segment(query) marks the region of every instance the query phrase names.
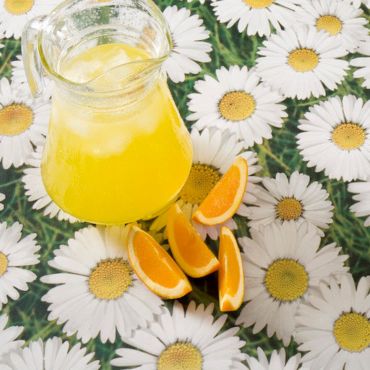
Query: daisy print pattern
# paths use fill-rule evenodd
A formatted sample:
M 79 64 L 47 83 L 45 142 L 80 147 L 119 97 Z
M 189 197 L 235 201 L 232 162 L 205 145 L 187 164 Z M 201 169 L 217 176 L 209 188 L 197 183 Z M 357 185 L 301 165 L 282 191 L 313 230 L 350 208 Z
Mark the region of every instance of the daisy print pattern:
M 321 229 L 327 229 L 332 222 L 333 212 L 333 206 L 329 198 L 328 192 L 317 181 L 310 183 L 310 177 L 295 171 L 289 178 L 283 173 L 278 173 L 275 178 L 263 178 L 262 182 L 264 187 L 256 194 L 257 200 L 253 206 L 249 207 L 248 212 L 248 217 L 250 220 L 249 227 L 257 228 L 276 222 L 292 222 L 301 223 L 306 221 L 315 226 L 322 237 L 324 235 Z
M 296 355 L 292 357 L 286 362 L 286 354 L 284 349 L 281 349 L 278 353 L 275 349 L 272 353 L 269 361 L 264 351 L 260 348 L 257 349 L 258 358 L 248 356 L 247 359 L 249 370 L 305 370 L 300 367 L 301 361 L 300 362 L 301 357 L 300 355 Z
M 357 217 L 367 217 L 364 223 L 365 227 L 370 227 L 370 181 L 366 182 L 362 182 L 350 183 L 348 186 L 348 192 L 354 193 L 353 198 L 355 202 L 350 208 L 351 211 L 354 212 Z
M 24 169 L 23 174 L 22 181 L 26 190 L 25 194 L 30 202 L 34 202 L 32 208 L 36 210 L 40 210 L 43 209 L 43 214 L 51 218 L 55 217 L 60 221 L 68 221 L 72 223 L 78 221 L 76 218 L 68 214 L 59 208 L 49 196 L 45 188 L 41 175 L 41 163 L 43 146 L 38 146 L 28 161 L 28 167 Z
M 289 344 L 295 329 L 297 312 L 304 299 L 323 282 L 335 276 L 339 276 L 347 271 L 343 264 L 349 256 L 339 254 L 341 249 L 331 244 L 319 249 L 321 240 L 314 227 L 304 222 L 299 226 L 295 223 L 284 223 L 267 226 L 261 230 L 251 230 L 252 238 L 244 237 L 238 239 L 243 251 L 242 257 L 245 274 L 245 299 L 247 303 L 242 310 L 236 323 L 248 327 L 253 326 L 253 333 L 258 333 L 267 325 L 267 334 L 270 338 L 275 333 L 282 340 L 285 346 Z
M 278 92 L 271 90 L 268 86 L 261 84 L 260 79 L 254 70 L 250 70 L 246 67 L 233 66 L 228 69 L 224 67 L 216 71 L 216 78 L 206 75 L 204 80 L 197 81 L 195 85 L 196 92 L 189 95 L 189 101 L 188 106 L 191 113 L 187 118 L 192 121 L 196 121 L 194 125 L 197 129 L 202 130 L 207 127 L 215 127 L 221 130 L 228 130 L 236 134 L 239 140 L 243 140 L 246 148 L 256 144 L 262 144 L 263 139 L 270 139 L 272 135 L 272 127 L 282 128 L 283 119 L 287 117 L 286 108 L 282 103 L 283 98 Z
M 127 254 L 126 239 L 128 227 L 96 227 L 90 226 L 76 232 L 75 238 L 68 241 L 68 245 L 62 246 L 54 252 L 55 256 L 48 264 L 60 272 L 45 276 L 40 281 L 49 284 L 57 285 L 48 291 L 42 300 L 48 303 L 49 320 L 57 320 L 57 324 L 64 324 L 63 331 L 69 336 L 77 332 L 77 337 L 85 342 L 100 335 L 100 339 L 104 344 L 107 340 L 114 343 L 116 336 L 116 330 L 122 336 L 130 336 L 133 330 L 141 326 L 145 327 L 149 321 L 153 321 L 153 315 L 161 313 L 162 300 L 148 290 L 138 279 L 129 265 Z
M 166 20 L 167 20 L 172 37 L 173 47 L 169 57 L 163 64 L 163 69 L 172 81 L 176 83 L 185 81 L 185 74 L 198 74 L 201 70 L 199 63 L 205 63 L 211 60 L 209 54 L 212 50 L 212 45 L 206 41 L 209 37 L 209 33 L 203 25 L 203 20 L 196 14 L 192 15 L 188 9 L 182 8 L 177 8 L 177 6 L 170 6 L 165 9 L 163 13 Z
M 86 349 L 77 344 L 71 347 L 67 341 L 63 342 L 59 337 L 53 337 L 44 343 L 41 339 L 37 341 L 32 342 L 26 347 L 10 353 L 5 362 L 0 361 L 0 370 L 85 370 L 96 370 L 100 369 L 99 361 L 92 361 L 94 353 L 86 354 Z
M 342 98 L 337 97 L 333 97 L 317 105 L 312 106 L 299 123 L 299 128 L 302 132 L 297 135 L 298 147 L 303 158 L 307 163 L 309 167 L 315 167 L 316 172 L 325 171 L 325 174 L 331 179 L 343 179 L 344 181 L 365 180 L 370 176 L 370 100 L 364 103 L 362 99 L 357 99 L 354 95 L 349 95 Z
M 13 37 L 17 39 L 21 36 L 24 27 L 28 21 L 38 16 L 50 13 L 52 9 L 58 5 L 62 1 L 58 0 L 25 0 L 21 1 L 17 0 L 3 0 L 0 4 L 0 35 L 7 38 Z
M 18 167 L 24 164 L 28 159 L 34 149 L 34 146 L 43 142 L 46 134 L 49 120 L 50 108 L 50 104 L 41 99 L 32 100 L 30 95 L 24 90 L 22 86 L 12 82 L 11 85 L 6 78 L 0 79 L 0 160 L 3 166 L 6 170 L 12 166 Z
M 364 78 L 362 86 L 370 90 L 370 36 L 365 41 L 360 44 L 358 51 L 362 56 L 357 58 L 353 58 L 349 63 L 353 66 L 357 68 L 352 75 L 356 78 Z
M 17 300 L 20 296 L 19 291 L 27 291 L 29 283 L 33 282 L 37 276 L 31 271 L 24 268 L 39 263 L 39 256 L 37 253 L 40 249 L 35 239 L 37 234 L 30 234 L 22 239 L 22 225 L 17 222 L 9 226 L 4 222 L 0 224 L 0 310 L 4 304 L 8 303 L 8 299 Z
M 0 193 L 0 210 L 1 212 L 4 208 L 4 206 L 3 202 L 5 199 L 5 195 L 2 193 Z
M 285 27 L 289 26 L 293 22 L 292 15 L 292 11 L 295 7 L 295 1 L 291 0 L 213 0 L 212 5 L 218 20 L 222 23 L 227 23 L 227 27 L 230 27 L 237 23 L 238 31 L 241 32 L 245 31 L 250 36 L 258 34 L 260 36 L 269 36 L 273 28 L 280 30 L 282 26 Z
M 0 361 L 10 352 L 15 350 L 22 346 L 24 342 L 23 340 L 17 340 L 17 339 L 23 331 L 23 327 L 15 326 L 7 327 L 8 319 L 8 315 L 4 314 L 0 316 L 0 344 L 1 342 L 0 351 Z
M 232 164 L 237 156 L 241 156 L 247 160 L 248 164 L 248 185 L 242 203 L 236 213 L 243 216 L 247 210 L 247 204 L 253 204 L 256 199 L 256 194 L 259 190 L 258 183 L 261 179 L 257 175 L 261 168 L 258 164 L 258 159 L 255 153 L 251 151 L 244 151 L 242 142 L 237 140 L 237 136 L 228 131 L 221 131 L 214 128 L 204 129 L 201 133 L 194 127 L 191 132 L 191 137 L 193 149 L 193 163 L 188 178 L 179 195 L 178 204 L 189 220 L 193 214 L 212 189 Z M 214 226 L 206 226 L 193 221 L 192 222 L 204 240 L 208 234 L 211 239 L 216 240 L 219 236 L 222 225 L 232 229 L 236 229 L 237 225 L 233 219 L 230 219 L 223 224 Z M 165 228 L 167 221 L 167 212 L 157 218 L 151 225 L 151 231 L 157 231 Z
M 326 31 L 319 31 L 315 28 L 302 25 L 298 27 L 287 29 L 271 36 L 268 40 L 264 41 L 263 45 L 258 52 L 259 56 L 257 60 L 257 73 L 261 76 L 262 80 L 281 92 L 285 97 L 289 98 L 306 99 L 312 96 L 318 97 L 326 94 L 325 87 L 330 90 L 335 90 L 343 80 L 348 68 L 348 61 L 339 59 L 347 54 L 340 40 L 332 38 Z
M 363 16 L 362 10 L 353 6 L 349 0 L 303 0 L 295 13 L 296 19 L 308 25 L 324 31 L 333 38 L 340 40 L 340 42 L 348 52 L 353 52 L 359 46 L 360 42 L 368 36 L 367 21 Z
M 306 303 L 301 306 L 297 320 L 296 341 L 300 343 L 299 350 L 307 353 L 303 356 L 302 360 L 310 369 L 331 370 L 353 370 L 368 369 L 370 361 L 370 277 L 362 277 L 356 286 L 351 274 L 347 274 L 338 281 L 331 281 L 329 285 L 322 284 L 318 291 L 313 292 L 308 298 Z
M 228 316 L 223 315 L 216 320 L 212 315 L 213 309 L 213 304 L 206 307 L 202 304 L 198 306 L 192 301 L 185 312 L 181 303 L 175 302 L 172 313 L 166 308 L 156 321 L 152 322 L 146 330 L 137 330 L 130 338 L 123 338 L 123 341 L 130 345 L 133 349 L 124 348 L 117 350 L 118 357 L 112 360 L 111 364 L 122 369 L 136 369 L 165 370 L 174 369 L 209 370 L 219 369 L 240 370 L 248 370 L 242 363 L 244 356 L 239 349 L 245 344 L 236 334 L 239 329 L 235 327 L 229 329 L 220 334 Z

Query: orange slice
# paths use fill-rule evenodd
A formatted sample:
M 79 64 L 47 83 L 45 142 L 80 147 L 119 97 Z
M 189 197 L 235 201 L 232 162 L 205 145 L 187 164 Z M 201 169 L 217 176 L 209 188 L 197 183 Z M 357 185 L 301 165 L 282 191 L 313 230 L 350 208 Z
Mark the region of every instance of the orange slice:
M 248 178 L 248 163 L 243 157 L 237 157 L 237 158 L 232 165 L 210 192 L 200 205 L 193 215 L 193 219 L 205 225 L 212 225 L 221 224 L 233 216 L 239 207 L 242 201 L 244 193 L 246 189 Z
M 225 312 L 234 311 L 240 308 L 244 298 L 244 276 L 241 256 L 239 247 L 235 238 L 230 229 L 226 227 L 222 227 L 220 236 L 219 255 L 220 266 L 219 273 L 219 299 L 220 311 Z
M 177 299 L 189 293 L 192 289 L 191 285 L 186 276 L 169 254 L 155 241 L 155 239 L 135 225 L 132 225 L 128 237 L 128 256 L 131 266 L 141 281 L 154 293 L 164 298 L 173 299 Z
M 219 263 L 216 257 L 204 242 L 199 234 L 177 204 L 175 203 L 171 208 L 169 212 L 167 227 L 167 235 L 172 253 L 176 261 L 186 274 L 195 278 L 199 278 L 207 275 L 215 271 L 219 268 Z

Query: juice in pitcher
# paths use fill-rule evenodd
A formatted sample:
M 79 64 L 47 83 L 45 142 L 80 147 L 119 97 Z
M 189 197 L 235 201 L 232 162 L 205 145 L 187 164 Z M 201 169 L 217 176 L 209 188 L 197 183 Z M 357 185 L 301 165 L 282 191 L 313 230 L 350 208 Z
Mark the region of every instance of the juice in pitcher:
M 35 53 L 40 53 L 40 63 L 54 82 L 51 119 L 41 167 L 43 180 L 48 194 L 65 211 L 81 220 L 101 224 L 120 224 L 152 217 L 170 203 L 180 191 L 190 171 L 192 156 L 191 141 L 168 88 L 165 75 L 161 71 L 161 64 L 168 55 L 170 48 L 170 37 L 162 16 L 153 3 L 142 0 L 127 0 L 110 2 L 90 2 L 91 8 L 78 7 L 78 1 L 67 3 L 50 15 L 50 19 L 42 20 L 32 28 L 32 24 L 24 39 L 30 41 L 34 36 L 32 32 L 45 28 L 38 37 L 41 42 Z M 27 68 L 31 86 L 41 86 L 40 77 L 32 64 Z M 29 44 L 26 54 L 26 70 Z

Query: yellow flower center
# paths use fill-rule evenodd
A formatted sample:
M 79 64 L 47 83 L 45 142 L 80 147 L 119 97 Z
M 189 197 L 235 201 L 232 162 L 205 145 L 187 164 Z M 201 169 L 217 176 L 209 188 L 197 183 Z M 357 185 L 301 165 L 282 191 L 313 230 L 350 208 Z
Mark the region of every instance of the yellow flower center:
M 33 121 L 33 112 L 31 108 L 23 104 L 15 103 L 4 107 L 0 109 L 0 135 L 9 136 L 15 136 L 20 134 L 27 130 L 31 125 Z
M 122 296 L 129 288 L 132 282 L 132 270 L 127 261 L 125 261 L 121 258 L 116 258 L 118 259 L 106 260 L 99 263 L 91 273 L 89 279 L 89 288 L 91 292 L 97 298 L 104 300 L 114 300 Z
M 350 123 L 343 123 L 336 126 L 332 132 L 332 140 L 340 149 L 345 150 L 352 150 L 360 148 L 364 143 L 366 139 L 366 132 L 364 128 L 357 124 L 349 122 Z
M 211 190 L 221 178 L 220 172 L 213 167 L 208 165 L 202 164 L 193 164 L 188 178 L 185 184 L 180 193 L 180 196 L 182 200 L 193 205 L 198 205 L 204 200 Z
M 341 32 L 342 28 L 342 22 L 338 17 L 330 15 L 326 15 L 319 17 L 316 22 L 316 27 L 318 31 L 323 30 L 334 36 Z
M 1 252 L 0 253 L 0 276 L 4 275 L 7 270 L 8 266 L 8 259 L 6 255 Z
M 201 353 L 193 344 L 185 342 L 178 342 L 167 347 L 159 356 L 157 366 L 157 370 L 202 370 L 202 365 L 203 361 Z
M 277 215 L 282 221 L 286 221 L 297 220 L 302 216 L 303 212 L 303 207 L 301 202 L 293 197 L 288 197 L 280 200 L 276 206 L 276 211 Z
M 24 14 L 28 12 L 33 8 L 34 4 L 34 0 L 5 0 L 4 3 L 4 7 L 6 11 L 14 15 L 20 15 Z
M 334 324 L 333 333 L 337 343 L 343 350 L 351 352 L 361 352 L 370 346 L 370 320 L 363 315 L 355 312 L 351 312 L 349 313 L 344 313 L 336 320 Z
M 234 91 L 225 94 L 221 99 L 219 103 L 219 111 L 222 117 L 227 120 L 232 121 L 239 121 L 244 120 L 250 117 L 254 113 L 256 106 L 256 102 L 253 96 L 243 91 Z
M 244 0 L 245 3 L 252 8 L 261 9 L 261 8 L 265 8 L 271 6 L 274 1 L 275 0 Z
M 288 63 L 295 71 L 300 72 L 306 72 L 314 70 L 317 66 L 319 62 L 319 56 L 314 50 L 310 49 L 302 48 L 293 50 L 288 57 Z
M 302 297 L 307 292 L 309 281 L 309 277 L 303 265 L 296 261 L 295 260 L 286 258 L 287 259 L 279 259 L 274 261 L 268 268 L 265 275 L 264 283 L 267 290 L 271 296 L 277 300 L 285 302 L 292 302 Z

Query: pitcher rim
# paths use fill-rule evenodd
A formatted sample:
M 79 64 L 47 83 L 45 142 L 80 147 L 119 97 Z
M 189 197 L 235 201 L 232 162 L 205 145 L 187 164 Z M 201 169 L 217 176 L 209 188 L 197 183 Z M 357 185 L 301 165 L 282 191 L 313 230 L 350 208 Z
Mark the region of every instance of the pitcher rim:
M 74 90 L 74 91 L 84 95 L 99 95 L 104 96 L 111 95 L 115 95 L 127 89 L 127 86 L 112 90 L 106 91 L 95 91 L 87 89 L 90 83 L 100 77 L 100 75 L 86 82 L 81 83 L 73 81 L 65 77 L 53 68 L 47 60 L 43 48 L 42 42 L 45 30 L 43 27 L 38 36 L 37 47 L 41 62 L 50 78 L 54 79 L 57 83 L 61 83 L 69 90 Z M 149 68 L 144 69 L 135 75 L 140 76 L 134 80 L 139 81 L 148 73 L 142 73 L 151 69 L 150 66 L 157 67 L 153 70 L 158 70 L 161 65 L 169 58 L 173 46 L 173 42 L 169 25 L 159 7 L 155 4 L 153 0 L 135 0 L 140 3 L 149 5 L 152 12 L 154 12 L 154 16 L 159 20 L 165 31 L 164 34 L 168 45 L 166 53 L 158 57 L 145 59 L 137 61 L 132 61 L 121 64 L 112 68 L 113 69 L 124 66 L 147 63 Z M 69 4 L 77 1 L 75 0 L 64 0 L 57 6 L 53 10 L 49 15 L 42 17 L 44 21 L 51 18 L 55 14 L 59 12 Z

